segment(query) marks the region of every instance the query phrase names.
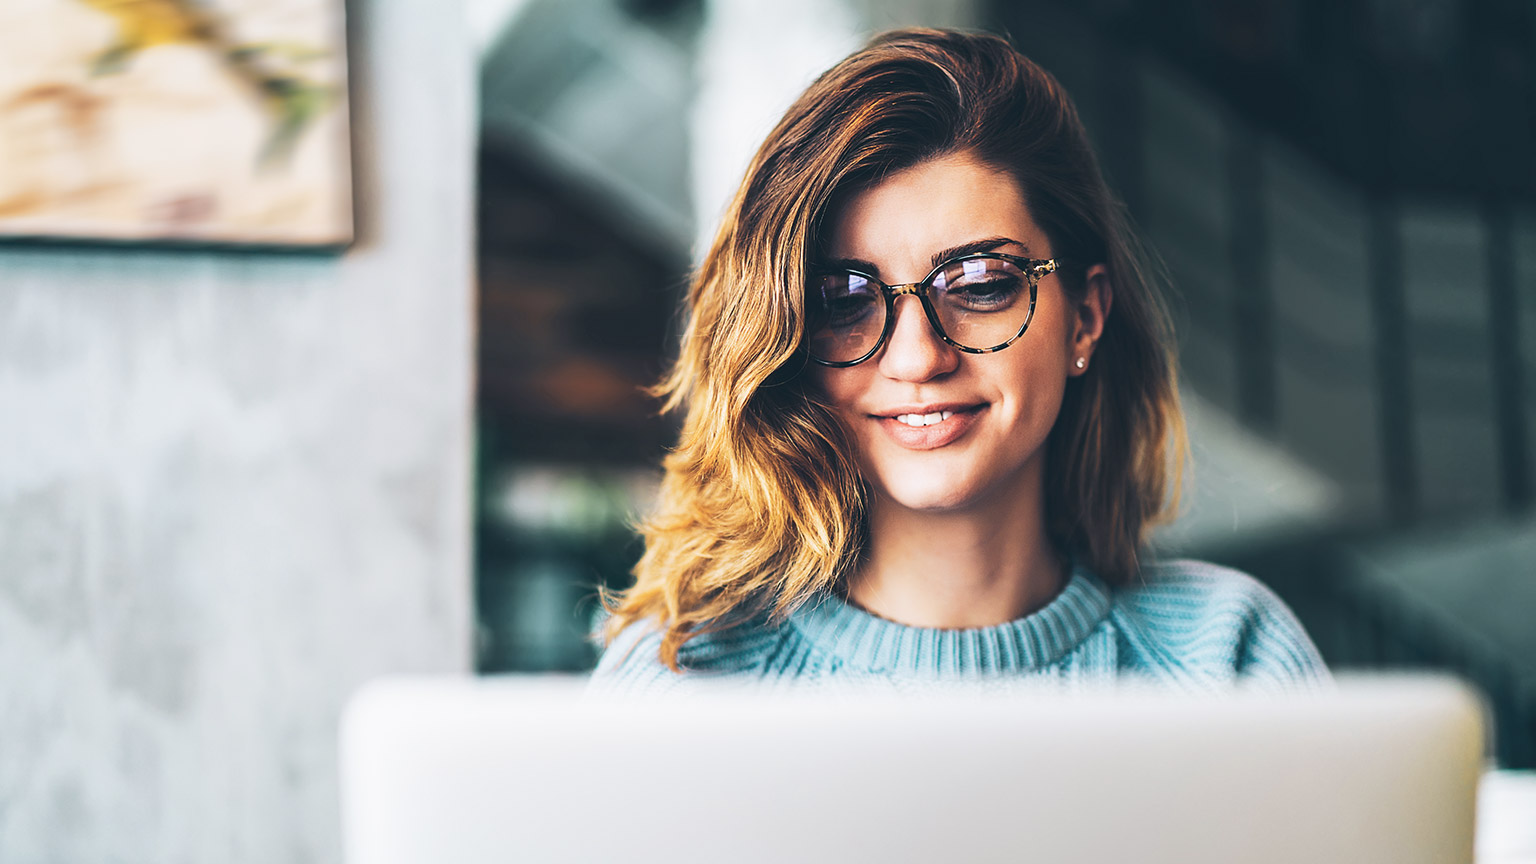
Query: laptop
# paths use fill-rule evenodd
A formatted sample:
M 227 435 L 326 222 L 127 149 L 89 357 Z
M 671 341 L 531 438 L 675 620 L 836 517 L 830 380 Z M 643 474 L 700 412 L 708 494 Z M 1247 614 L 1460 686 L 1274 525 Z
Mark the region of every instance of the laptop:
M 389 679 L 368 685 L 350 703 L 341 726 L 343 830 L 348 864 L 489 864 L 493 862 L 666 862 L 1095 862 L 1295 864 L 1454 864 L 1473 861 L 1475 794 L 1483 761 L 1483 712 L 1472 692 L 1448 678 L 1345 680 L 1324 693 L 1281 697 L 1250 693 L 1197 697 L 1148 692 L 1013 692 L 1003 697 L 956 690 L 918 698 L 871 694 L 771 697 L 727 688 L 644 702 L 589 697 L 580 678 Z

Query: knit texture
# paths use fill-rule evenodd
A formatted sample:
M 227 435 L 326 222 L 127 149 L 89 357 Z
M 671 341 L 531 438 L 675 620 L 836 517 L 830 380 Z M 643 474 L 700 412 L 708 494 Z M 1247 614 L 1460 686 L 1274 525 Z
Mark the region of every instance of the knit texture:
M 841 684 L 903 686 L 928 682 L 956 681 L 1094 684 L 1130 680 L 1203 692 L 1243 682 L 1271 689 L 1308 688 L 1329 677 L 1321 657 L 1290 610 L 1270 589 L 1240 571 L 1195 561 L 1170 561 L 1144 566 L 1139 583 L 1113 590 L 1081 565 L 1074 568 L 1064 589 L 1045 607 L 1021 619 L 991 627 L 968 629 L 919 628 L 888 621 L 859 609 L 830 594 L 804 606 L 779 625 L 757 620 L 689 640 L 679 654 L 684 673 L 674 673 L 659 660 L 660 635 L 653 621 L 627 626 L 605 651 L 593 675 L 593 690 L 620 695 L 652 695 L 719 678 L 771 688 Z

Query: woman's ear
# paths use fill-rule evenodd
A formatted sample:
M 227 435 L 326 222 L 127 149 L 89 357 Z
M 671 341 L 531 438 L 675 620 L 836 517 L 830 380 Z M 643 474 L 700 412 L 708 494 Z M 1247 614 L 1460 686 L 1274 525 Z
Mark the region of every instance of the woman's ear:
M 1086 371 L 1103 330 L 1113 302 L 1113 291 L 1106 265 L 1096 264 L 1088 268 L 1085 275 L 1085 289 L 1080 300 L 1074 306 L 1076 325 L 1072 340 L 1072 355 L 1069 368 L 1069 375 L 1081 375 Z

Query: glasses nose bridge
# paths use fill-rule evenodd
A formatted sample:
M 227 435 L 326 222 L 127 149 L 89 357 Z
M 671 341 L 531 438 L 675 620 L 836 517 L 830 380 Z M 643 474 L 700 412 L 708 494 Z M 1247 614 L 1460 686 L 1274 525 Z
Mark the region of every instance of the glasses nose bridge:
M 886 285 L 885 290 L 888 295 L 889 310 L 893 318 L 898 314 L 899 310 L 897 301 L 903 296 L 911 296 L 917 299 L 923 316 L 938 333 L 942 338 L 943 334 L 936 324 L 933 319 L 931 298 L 928 293 L 929 284 L 927 280 L 917 282 Z
M 881 340 L 882 346 L 887 345 L 893 336 L 900 313 L 900 305 L 897 301 L 903 296 L 912 296 L 918 303 L 918 314 L 932 335 L 942 342 L 948 343 L 949 339 L 936 319 L 928 291 L 928 280 L 883 286 L 888 297 L 888 308 L 890 319 Z

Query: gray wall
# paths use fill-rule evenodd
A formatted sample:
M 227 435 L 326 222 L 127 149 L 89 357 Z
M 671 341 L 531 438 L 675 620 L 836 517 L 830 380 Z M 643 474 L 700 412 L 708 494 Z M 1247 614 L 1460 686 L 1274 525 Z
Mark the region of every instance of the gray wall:
M 473 66 L 458 2 L 351 3 L 359 244 L 344 255 L 328 257 L 192 252 L 0 247 L 0 862 L 331 862 L 340 859 L 334 726 L 344 699 L 360 681 L 386 671 L 468 671 L 470 662 L 469 477 L 471 455 Z

